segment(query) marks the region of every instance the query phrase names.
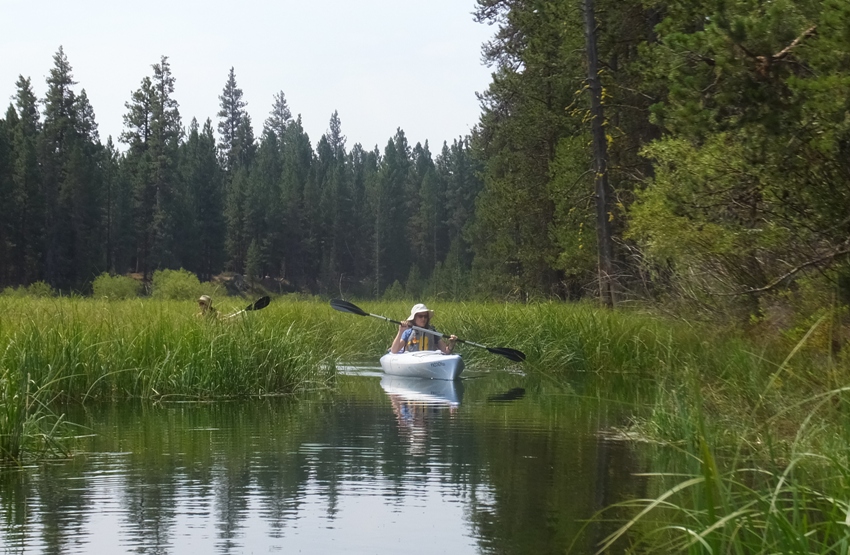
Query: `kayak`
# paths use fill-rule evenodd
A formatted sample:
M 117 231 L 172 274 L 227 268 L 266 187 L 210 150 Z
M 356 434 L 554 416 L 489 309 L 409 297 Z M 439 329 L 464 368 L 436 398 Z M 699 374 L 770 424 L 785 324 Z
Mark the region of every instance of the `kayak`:
M 454 380 L 459 377 L 464 367 L 463 361 L 460 355 L 452 354 L 447 355 L 437 351 L 414 351 L 414 352 L 394 354 L 389 353 L 381 357 L 380 361 L 383 371 L 387 374 L 399 376 L 424 378 L 444 380 Z

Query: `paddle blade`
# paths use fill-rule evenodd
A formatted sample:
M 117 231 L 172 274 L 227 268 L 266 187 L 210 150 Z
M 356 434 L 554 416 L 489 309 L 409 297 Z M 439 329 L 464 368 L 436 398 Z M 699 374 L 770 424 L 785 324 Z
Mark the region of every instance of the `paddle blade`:
M 271 300 L 269 296 L 264 296 L 259 299 L 244 309 L 247 311 L 263 309 L 269 305 Z
M 330 302 L 331 307 L 338 311 L 350 313 L 362 316 L 368 316 L 368 314 L 358 307 L 352 303 L 339 299 L 332 299 Z
M 510 348 L 500 347 L 487 347 L 488 351 L 494 354 L 500 355 L 514 361 L 518 362 L 522 362 L 526 359 L 526 355 L 522 352 L 518 350 Z

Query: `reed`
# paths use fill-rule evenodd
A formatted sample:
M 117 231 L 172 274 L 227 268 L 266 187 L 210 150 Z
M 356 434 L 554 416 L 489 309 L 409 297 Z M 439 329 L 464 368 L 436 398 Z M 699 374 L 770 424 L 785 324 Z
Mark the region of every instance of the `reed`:
M 759 351 L 737 339 L 717 343 L 712 350 L 699 349 L 679 338 L 662 368 L 651 410 L 636 419 L 634 429 L 641 435 L 662 441 L 646 465 L 656 470 L 649 474 L 655 495 L 617 505 L 633 509 L 634 516 L 600 545 L 599 553 L 607 552 L 628 534 L 632 552 L 738 553 L 847 553 L 850 546 L 850 460 L 847 455 L 847 398 L 850 388 L 828 388 L 835 375 L 848 373 L 847 360 L 806 350 L 806 341 L 816 332 L 818 323 L 783 357 L 768 347 Z
M 308 322 L 293 326 L 285 303 L 278 303 L 261 312 L 247 314 L 227 322 L 209 321 L 195 317 L 195 305 L 186 302 L 141 300 L 112 302 L 86 299 L 16 300 L 3 301 L 4 320 L 0 332 L 0 366 L 12 376 L 29 376 L 33 383 L 55 395 L 84 401 L 93 399 L 154 398 L 166 396 L 210 397 L 291 393 L 302 389 L 326 385 L 333 374 L 332 357 L 323 345 L 319 327 Z
M 335 373 L 334 358 L 327 348 L 326 325 L 318 325 L 315 320 L 295 322 L 300 311 L 281 301 L 264 310 L 223 322 L 197 319 L 193 302 L 141 300 L 115 301 L 69 298 L 38 299 L 1 297 L 0 306 L 0 458 L 13 459 L 55 443 L 63 418 L 49 409 L 59 401 L 84 402 L 132 398 L 159 399 L 171 397 L 210 398 L 256 395 L 276 395 L 329 387 Z M 245 301 L 234 299 L 231 303 L 234 310 L 245 306 Z

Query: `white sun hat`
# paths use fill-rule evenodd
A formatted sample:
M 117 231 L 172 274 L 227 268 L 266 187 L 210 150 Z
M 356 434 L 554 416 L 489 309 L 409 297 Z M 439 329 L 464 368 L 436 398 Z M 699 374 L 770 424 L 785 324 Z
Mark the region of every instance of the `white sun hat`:
M 416 315 L 420 313 L 428 313 L 430 319 L 434 317 L 434 311 L 427 308 L 426 305 L 420 303 L 413 306 L 408 320 L 413 321 Z

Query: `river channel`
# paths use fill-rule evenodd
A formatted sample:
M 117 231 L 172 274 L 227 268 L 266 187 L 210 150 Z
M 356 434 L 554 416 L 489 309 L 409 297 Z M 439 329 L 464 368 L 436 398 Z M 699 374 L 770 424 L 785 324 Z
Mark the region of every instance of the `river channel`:
M 0 468 L 0 547 L 6 553 L 105 554 L 130 553 L 218 554 L 269 553 L 539 554 L 594 553 L 600 540 L 617 525 L 613 514 L 591 520 L 602 508 L 643 494 L 641 458 L 634 444 L 620 440 L 610 431 L 625 423 L 631 411 L 626 404 L 607 401 L 595 392 L 592 376 L 564 384 L 507 372 L 469 372 L 458 383 L 391 378 L 372 368 L 350 367 L 339 377 L 336 389 L 299 396 L 236 401 L 132 403 L 68 408 L 68 419 L 81 425 L 72 458 L 20 469 Z

